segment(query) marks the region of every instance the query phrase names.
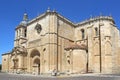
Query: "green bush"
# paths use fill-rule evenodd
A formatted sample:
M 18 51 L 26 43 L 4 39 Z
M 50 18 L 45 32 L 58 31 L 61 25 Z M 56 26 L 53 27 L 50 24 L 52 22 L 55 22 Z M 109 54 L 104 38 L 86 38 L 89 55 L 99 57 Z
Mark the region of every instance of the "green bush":
M 0 63 L 0 71 L 1 73 L 2 66 Z

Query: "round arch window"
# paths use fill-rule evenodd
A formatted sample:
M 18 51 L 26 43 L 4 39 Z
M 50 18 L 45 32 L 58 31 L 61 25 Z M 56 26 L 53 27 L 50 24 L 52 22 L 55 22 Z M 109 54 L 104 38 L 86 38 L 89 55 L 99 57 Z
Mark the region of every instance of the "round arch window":
M 39 35 L 42 29 L 41 25 L 37 23 L 35 27 L 35 31 L 36 30 Z

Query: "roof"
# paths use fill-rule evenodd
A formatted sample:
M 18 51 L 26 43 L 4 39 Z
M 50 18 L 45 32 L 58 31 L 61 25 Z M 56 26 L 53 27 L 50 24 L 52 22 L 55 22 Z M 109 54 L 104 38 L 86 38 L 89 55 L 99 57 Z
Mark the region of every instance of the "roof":
M 71 21 L 58 13 L 56 11 L 52 11 L 48 10 L 50 11 L 47 10 L 47 11 L 40 15 L 35 18 L 34 18 L 28 22 L 28 26 L 29 25 L 35 22 L 35 21 L 45 17 L 46 15 L 50 14 L 54 14 L 58 16 L 60 18 L 64 20 L 68 23 L 74 26 L 76 25 Z
M 75 25 L 77 26 L 84 25 L 88 23 L 92 23 L 91 22 L 103 20 L 112 21 L 113 24 L 115 24 L 114 20 L 112 16 L 98 16 L 96 17 L 91 18 L 87 20 L 85 20 L 83 21 L 78 23 L 78 24 Z
M 7 53 L 3 53 L 2 56 L 7 55 L 12 53 L 10 52 L 5 52 Z
M 78 26 L 87 24 L 95 21 L 104 20 L 110 21 L 114 24 L 115 24 L 114 19 L 113 20 L 112 16 L 99 16 L 91 18 L 87 20 L 85 20 L 76 24 L 70 20 L 61 15 L 55 11 L 52 11 L 48 10 L 50 11 L 47 10 L 46 12 L 40 15 L 35 18 L 34 18 L 28 22 L 28 25 L 36 21 L 37 20 L 38 20 L 44 17 L 49 14 L 53 14 L 57 15 L 57 17 L 62 19 L 68 23 L 75 27 L 79 27 Z
M 112 16 L 103 16 L 93 17 L 87 20 L 81 21 L 83 22 L 75 23 L 65 17 L 61 15 L 55 11 L 51 11 L 48 9 L 47 11 L 42 14 L 41 14 L 38 16 L 34 18 L 33 19 L 28 21 L 28 17 L 26 13 L 24 14 L 23 21 L 21 21 L 21 23 L 19 25 L 24 25 L 21 27 L 26 26 L 27 26 L 35 22 L 40 19 L 45 17 L 45 16 L 53 14 L 57 16 L 58 18 L 62 19 L 66 22 L 73 26 L 74 27 L 79 27 L 79 26 L 88 24 L 96 21 L 105 20 L 110 21 L 114 24 L 115 24 L 114 19 L 113 20 Z M 20 26 L 18 26 L 18 27 L 19 27 Z M 17 29 L 17 28 L 16 27 L 16 29 Z
M 14 47 L 11 53 L 16 52 L 18 51 L 19 53 L 24 52 L 22 53 L 27 52 L 26 48 L 22 46 L 18 46 L 20 47 Z

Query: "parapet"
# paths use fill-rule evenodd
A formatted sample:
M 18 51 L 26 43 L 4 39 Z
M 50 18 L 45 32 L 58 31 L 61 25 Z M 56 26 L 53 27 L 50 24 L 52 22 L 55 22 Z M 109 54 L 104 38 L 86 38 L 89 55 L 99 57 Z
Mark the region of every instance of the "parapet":
M 110 16 L 99 16 L 97 17 L 91 18 L 87 20 L 81 22 L 77 24 L 76 25 L 76 26 L 80 26 L 93 23 L 94 22 L 100 21 L 98 22 L 102 21 L 106 21 L 104 20 L 112 22 L 114 24 L 115 24 L 114 19 Z

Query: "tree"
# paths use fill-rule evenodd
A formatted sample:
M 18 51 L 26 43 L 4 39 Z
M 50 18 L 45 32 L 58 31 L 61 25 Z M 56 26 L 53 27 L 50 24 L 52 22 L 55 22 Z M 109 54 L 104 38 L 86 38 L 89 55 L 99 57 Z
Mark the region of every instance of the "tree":
M 0 63 L 0 71 L 1 73 L 2 66 Z

